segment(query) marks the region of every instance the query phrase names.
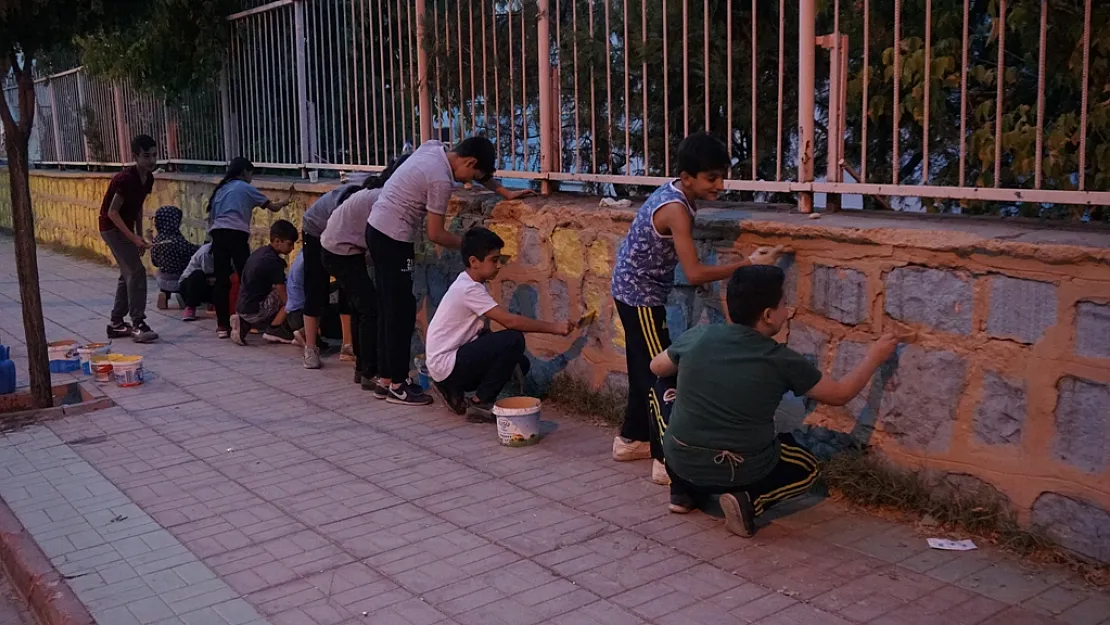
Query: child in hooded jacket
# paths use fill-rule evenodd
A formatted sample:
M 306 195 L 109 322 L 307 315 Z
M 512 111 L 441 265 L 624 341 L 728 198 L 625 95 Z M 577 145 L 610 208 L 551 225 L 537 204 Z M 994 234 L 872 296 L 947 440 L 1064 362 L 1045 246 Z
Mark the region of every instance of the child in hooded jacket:
M 160 291 L 157 304 L 159 309 L 167 309 L 170 294 L 178 294 L 178 301 L 182 301 L 180 296 L 181 290 L 180 283 L 186 268 L 199 246 L 188 241 L 181 233 L 182 211 L 176 206 L 167 205 L 159 208 L 155 213 L 154 222 L 156 233 L 151 250 L 151 262 L 158 270 L 157 280 Z

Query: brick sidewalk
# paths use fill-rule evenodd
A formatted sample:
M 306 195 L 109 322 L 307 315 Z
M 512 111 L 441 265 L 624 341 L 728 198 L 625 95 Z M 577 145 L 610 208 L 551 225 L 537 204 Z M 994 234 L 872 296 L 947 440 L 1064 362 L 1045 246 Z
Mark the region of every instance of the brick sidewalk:
M 146 347 L 119 341 L 117 352 L 142 354 L 153 379 L 136 390 L 102 386 L 118 406 L 0 437 L 0 493 L 103 625 L 145 624 L 462 625 L 599 624 L 810 623 L 955 624 L 1110 623 L 1110 595 L 1084 586 L 1065 570 L 1029 568 L 992 550 L 958 553 L 932 551 L 910 528 L 855 513 L 828 502 L 806 501 L 777 516 L 751 541 L 728 536 L 717 519 L 701 514 L 674 516 L 666 511 L 666 490 L 647 481 L 648 463 L 617 464 L 607 458 L 612 432 L 546 412 L 559 428 L 540 445 L 520 450 L 500 447 L 492 427 L 466 424 L 440 407 L 416 409 L 377 403 L 350 382 L 350 366 L 329 359 L 323 371 L 305 371 L 295 348 L 255 343 L 246 349 L 215 338 L 212 319 L 187 325 L 152 308 L 150 323 L 164 340 Z M 116 277 L 114 270 L 42 251 L 40 255 L 48 338 L 102 339 Z M 0 238 L 0 342 L 13 345 L 18 364 L 24 353 L 11 239 Z

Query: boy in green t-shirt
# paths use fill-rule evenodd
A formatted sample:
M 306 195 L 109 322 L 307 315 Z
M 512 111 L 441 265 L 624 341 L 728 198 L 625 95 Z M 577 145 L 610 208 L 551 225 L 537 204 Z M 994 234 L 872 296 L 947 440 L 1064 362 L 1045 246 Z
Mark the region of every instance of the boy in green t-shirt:
M 667 471 L 672 479 L 670 511 L 688 514 L 708 496 L 718 494 L 729 532 L 748 538 L 754 533 L 754 518 L 776 502 L 806 493 L 817 476 L 817 460 L 788 434 L 775 434 L 774 414 L 786 391 L 832 405 L 844 405 L 859 393 L 882 363 L 893 355 L 899 339 L 888 333 L 871 345 L 864 360 L 840 381 L 826 376 L 801 355 L 774 340 L 789 316 L 783 299 L 784 272 L 776 266 L 749 266 L 736 269 L 727 286 L 727 302 L 730 324 L 701 326 L 684 333 L 675 343 L 652 360 L 650 369 L 660 377 L 677 375 L 677 394 L 663 443 Z

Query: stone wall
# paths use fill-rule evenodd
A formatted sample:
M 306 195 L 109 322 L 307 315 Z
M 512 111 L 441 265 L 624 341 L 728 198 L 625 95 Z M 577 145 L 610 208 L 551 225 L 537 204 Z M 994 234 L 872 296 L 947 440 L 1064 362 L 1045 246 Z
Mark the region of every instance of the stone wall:
M 991 221 L 924 219 L 844 214 L 813 220 L 783 212 L 726 208 L 702 210 L 695 233 L 704 259 L 718 260 L 719 248 L 738 242 L 746 251 L 759 244 L 789 244 L 795 253 L 783 259 L 793 316 L 781 339 L 838 376 L 860 361 L 870 340 L 883 330 L 916 329 L 920 336 L 883 367 L 861 395 L 844 408 L 807 407 L 804 422 L 842 432 L 879 449 L 899 465 L 950 476 L 946 483 L 990 487 L 1011 500 L 1024 522 L 1042 524 L 1062 543 L 1087 556 L 1110 562 L 1110 233 L 1048 230 Z M 497 203 L 495 196 L 461 192 L 452 203 L 452 226 L 458 230 L 483 222 L 503 236 L 512 261 L 491 286 L 494 296 L 516 313 L 568 320 L 596 310 L 599 319 L 583 333 L 569 337 L 530 336 L 528 348 L 536 366 L 530 383 L 539 392 L 560 372 L 618 389 L 624 387 L 624 333 L 607 292 L 614 255 L 632 217 L 631 211 L 599 209 L 592 199 L 563 196 Z M 108 178 L 93 174 L 34 174 L 32 180 L 41 240 L 107 253 L 96 232 L 95 215 Z M 691 287 L 679 271 L 666 318 L 673 337 L 695 324 L 724 322 L 722 286 Z M 458 254 L 424 244 L 419 247 L 416 285 L 422 328 L 462 266 Z M 168 175 L 160 177 L 147 211 L 167 202 L 184 209 L 188 234 L 198 241 L 212 178 Z M 302 209 L 329 186 L 295 184 L 294 203 L 281 215 L 256 214 L 255 242 L 261 242 L 271 220 L 283 216 L 298 223 Z M 290 193 L 289 181 L 261 181 L 257 184 L 274 198 Z M 5 187 L 0 187 L 0 226 L 11 226 Z M 419 329 L 414 348 L 421 350 Z

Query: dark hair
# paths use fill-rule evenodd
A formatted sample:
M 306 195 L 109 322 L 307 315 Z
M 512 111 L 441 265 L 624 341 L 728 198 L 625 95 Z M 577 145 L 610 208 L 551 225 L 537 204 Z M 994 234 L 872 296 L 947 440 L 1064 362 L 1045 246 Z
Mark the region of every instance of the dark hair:
M 137 155 L 147 150 L 155 148 L 157 144 L 154 138 L 144 133 L 133 138 L 131 142 L 131 149 L 132 155 Z
M 376 176 L 367 176 L 362 185 L 362 189 L 371 189 L 382 188 L 388 180 L 401 166 L 405 161 L 409 158 L 410 154 L 405 154 L 397 158 L 385 169 Z
M 740 266 L 733 274 L 728 282 L 726 299 L 729 317 L 732 322 L 753 327 L 765 310 L 777 308 L 783 299 L 785 274 L 779 267 L 771 265 Z
M 474 257 L 482 261 L 486 259 L 490 253 L 504 247 L 504 242 L 495 232 L 483 227 L 473 227 L 464 234 L 461 247 L 461 254 L 465 266 L 469 267 L 469 258 Z
M 493 175 L 496 170 L 496 152 L 492 143 L 486 137 L 476 136 L 465 139 L 453 148 L 452 152 L 461 157 L 472 157 L 476 159 L 476 167 L 484 175 L 480 177 L 480 181 L 484 181 Z
M 727 172 L 731 164 L 731 159 L 727 147 L 718 139 L 704 132 L 697 132 L 685 138 L 679 145 L 677 154 L 678 174 L 684 173 L 695 176 L 703 172 L 718 171 Z
M 298 231 L 295 225 L 287 220 L 280 219 L 271 224 L 269 236 L 271 240 L 280 240 L 294 242 L 298 241 Z
M 228 166 L 225 175 L 215 188 L 210 196 L 207 207 L 207 212 L 211 214 L 213 207 L 213 202 L 217 191 L 224 185 L 233 180 L 238 179 L 245 173 L 254 171 L 255 167 L 250 160 L 241 156 L 232 158 Z

